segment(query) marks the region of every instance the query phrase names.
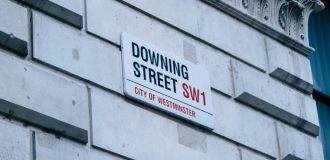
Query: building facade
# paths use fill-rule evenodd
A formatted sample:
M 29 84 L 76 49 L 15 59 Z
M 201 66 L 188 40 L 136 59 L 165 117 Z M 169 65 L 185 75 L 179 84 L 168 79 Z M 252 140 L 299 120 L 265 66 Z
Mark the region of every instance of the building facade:
M 30 159 L 34 160 L 63 159 L 73 160 L 77 159 L 117 160 L 128 159 L 151 160 L 300 160 L 324 160 L 322 144 L 318 137 L 321 133 L 316 102 L 313 98 L 313 79 L 310 61 L 307 57 L 315 51 L 309 44 L 309 15 L 324 10 L 324 4 L 319 0 L 169 0 L 163 1 L 135 0 L 0 0 L 0 159 Z M 209 77 L 201 83 L 210 84 L 209 88 L 212 106 L 212 128 L 188 120 L 174 112 L 168 112 L 127 96 L 123 70 L 123 50 L 128 49 L 121 44 L 124 32 L 208 71 Z

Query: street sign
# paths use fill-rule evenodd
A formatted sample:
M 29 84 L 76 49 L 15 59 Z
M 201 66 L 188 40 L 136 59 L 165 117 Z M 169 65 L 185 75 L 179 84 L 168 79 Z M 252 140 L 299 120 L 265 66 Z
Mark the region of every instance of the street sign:
M 214 121 L 211 94 L 209 74 L 207 70 L 166 51 L 127 33 L 121 33 L 121 44 L 123 71 L 124 91 L 125 96 L 142 102 L 150 106 L 197 124 L 210 129 L 214 129 Z

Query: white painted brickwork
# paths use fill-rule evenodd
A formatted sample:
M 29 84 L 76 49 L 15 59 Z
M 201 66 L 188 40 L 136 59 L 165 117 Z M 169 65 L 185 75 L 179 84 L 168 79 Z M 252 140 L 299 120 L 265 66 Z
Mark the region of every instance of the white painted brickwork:
M 36 132 L 35 140 L 36 146 L 36 155 L 37 159 L 46 160 L 94 160 L 92 159 L 99 160 L 124 160 L 124 159 L 117 156 L 99 151 L 90 147 L 79 144 L 72 143 L 71 141 L 64 139 L 59 139 L 54 137 L 54 136 L 47 133 L 38 131 L 39 132 Z
M 235 97 L 238 97 L 244 93 L 250 94 L 273 105 L 282 109 L 287 112 L 299 117 L 303 118 L 319 127 L 317 112 L 316 102 L 310 97 L 301 93 L 300 92 L 285 85 L 276 80 L 271 78 L 265 74 L 262 73 L 240 62 L 235 60 L 232 64 L 233 64 L 233 72 L 235 88 Z M 291 119 L 293 123 L 296 119 Z
M 27 62 L 11 56 L 5 53 L 0 51 L 0 68 L 2 68 L 0 72 L 0 98 L 25 107 L 63 121 L 87 130 L 88 126 L 88 120 L 84 117 L 88 117 L 88 96 L 86 87 L 69 79 L 63 77 L 52 73 L 42 68 Z
M 266 157 L 256 153 L 250 151 L 246 149 L 242 148 L 241 150 L 241 154 L 242 158 L 240 159 L 245 160 L 270 160 L 273 158 Z
M 212 131 L 215 133 L 233 140 L 247 146 L 263 152 L 272 157 L 277 157 L 278 150 L 277 146 L 275 125 L 274 124 L 274 120 L 268 116 L 249 107 L 243 105 L 239 103 L 220 94 L 213 91 L 212 96 L 214 110 L 215 122 L 215 129 Z
M 28 57 L 17 58 L 14 52 L 0 46 L 0 107 L 7 101 L 82 129 L 88 133 L 87 145 L 61 135 L 54 127 L 50 134 L 39 126 L 29 126 L 23 126 L 24 120 L 18 119 L 10 121 L 10 113 L 0 113 L 0 159 L 46 159 L 55 160 L 59 159 L 70 160 L 106 159 L 113 160 L 133 159 L 142 160 L 264 160 L 281 160 L 285 158 L 313 160 L 323 160 L 322 146 L 320 141 L 316 138 L 319 125 L 315 101 L 311 98 L 309 90 L 313 83 L 309 60 L 301 53 L 280 43 L 239 20 L 200 0 L 168 0 L 164 1 L 130 0 L 49 0 L 56 4 L 83 17 L 83 26 L 78 29 L 66 22 L 15 0 L 0 0 L 0 31 L 10 34 L 27 42 L 29 47 Z M 208 70 L 210 75 L 215 128 L 211 130 L 206 130 L 172 115 L 161 112 L 127 98 L 123 95 L 122 63 L 120 47 L 120 36 L 121 32 L 126 32 L 191 62 Z M 264 102 L 275 114 L 286 115 L 282 119 L 251 105 L 249 100 L 241 97 L 245 92 L 257 102 Z M 237 1 L 227 1 L 223 4 L 229 4 L 239 9 L 244 13 L 252 14 Z M 278 68 L 286 75 L 282 79 L 273 75 Z M 295 126 L 298 120 L 309 122 L 310 126 Z M 292 79 L 299 79 L 299 83 L 292 83 Z M 291 122 L 282 123 L 287 120 Z
M 186 50 L 187 54 L 191 54 L 195 54 L 195 60 L 189 60 L 195 62 L 199 65 L 208 69 L 210 73 L 212 87 L 226 94 L 231 96 L 233 95 L 229 56 L 224 55 L 223 53 L 210 47 L 187 36 L 178 31 L 152 19 L 114 0 L 101 0 L 96 2 L 92 1 L 87 1 L 87 14 L 89 19 L 87 23 L 87 30 L 116 44 L 120 45 L 120 32 L 127 32 L 146 41 L 164 49 L 170 52 L 188 60 L 185 56 L 185 46 L 193 45 L 195 48 L 195 53 L 192 53 Z M 108 12 L 102 17 L 97 18 L 98 15 L 105 12 Z M 215 64 L 215 60 L 220 63 Z M 107 10 L 107 8 L 111 8 L 111 10 Z M 113 23 L 118 25 L 113 26 Z M 106 22 L 113 22 L 111 23 L 104 23 Z M 102 6 L 108 6 L 103 8 Z
M 171 6 L 166 13 L 159 13 L 159 15 L 164 15 L 169 12 L 173 13 L 178 12 L 184 12 L 193 15 L 198 11 L 198 16 L 190 16 L 195 18 L 196 23 L 191 25 L 185 25 L 191 27 L 199 28 L 200 36 L 185 30 L 184 31 L 204 40 L 213 45 L 237 57 L 262 70 L 266 71 L 266 55 L 264 41 L 264 36 L 258 32 L 248 27 L 234 19 L 214 9 L 199 1 L 192 1 L 189 3 L 196 3 L 196 5 L 190 6 L 191 5 L 185 6 L 185 10 L 175 10 Z M 96 2 L 91 0 L 87 0 L 87 30 L 90 32 L 117 44 L 120 44 L 120 32 L 127 32 L 135 36 L 152 43 L 158 38 L 163 38 L 158 36 L 155 30 L 156 25 L 153 19 L 114 0 L 101 0 Z M 176 23 L 180 23 L 184 20 L 182 15 L 181 19 L 173 18 L 170 20 L 175 22 L 169 22 L 169 23 L 181 29 Z M 197 17 L 199 22 L 197 27 Z M 99 17 L 100 13 L 104 16 Z M 169 2 L 171 1 L 164 1 L 163 3 Z M 116 26 L 111 25 L 116 23 Z M 113 9 L 106 9 L 110 7 Z M 158 8 L 152 8 L 155 10 Z
M 219 159 L 219 158 L 235 160 L 239 160 L 239 154 L 236 145 L 213 135 L 205 133 L 199 130 L 185 126 L 172 120 L 169 116 L 156 114 L 152 111 L 141 106 L 134 102 L 125 99 L 120 96 L 92 88 L 91 92 L 92 106 L 92 145 L 133 159 L 138 159 L 151 160 L 156 159 L 160 160 L 177 159 L 188 159 L 192 160 L 211 159 Z
M 284 46 L 272 39 L 268 38 L 266 38 L 267 51 L 268 55 L 269 67 L 269 74 L 278 68 L 281 68 L 290 73 L 312 84 L 313 84 L 311 68 L 309 60 L 304 56 Z
M 59 5 L 76 13 L 82 15 L 84 15 L 84 0 L 49 0 Z
M 11 34 L 16 37 L 22 40 L 27 41 L 28 41 L 28 13 L 27 9 L 14 3 L 7 0 L 1 0 L 0 3 L 0 31 L 4 32 L 8 34 Z
M 0 159 L 3 160 L 29 160 L 30 158 L 30 134 L 29 130 L 23 128 L 7 122 L 2 119 L 0 121 Z
M 277 125 L 279 140 L 280 153 L 281 159 L 285 158 L 286 156 L 298 158 L 306 160 L 323 160 L 323 151 L 321 142 L 316 138 L 306 135 L 284 124 L 278 123 Z
M 68 26 L 49 17 L 42 15 L 39 13 L 33 13 L 34 31 L 34 58 L 64 70 L 78 76 L 115 91 L 123 94 L 121 58 L 121 53 L 117 47 L 80 31 L 72 27 Z

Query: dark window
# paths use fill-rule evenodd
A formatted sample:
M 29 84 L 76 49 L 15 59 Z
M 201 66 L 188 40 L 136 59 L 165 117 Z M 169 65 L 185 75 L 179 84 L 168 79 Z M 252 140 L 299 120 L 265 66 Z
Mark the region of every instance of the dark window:
M 312 13 L 309 18 L 309 30 L 308 28 L 309 36 L 309 43 L 311 47 L 315 48 L 315 52 L 310 56 L 308 58 L 310 59 L 313 77 L 314 88 L 313 97 L 316 101 L 320 125 L 320 133 L 319 138 L 322 142 L 323 146 L 323 151 L 325 160 L 330 160 L 330 3 L 325 1 L 325 10 L 319 13 Z

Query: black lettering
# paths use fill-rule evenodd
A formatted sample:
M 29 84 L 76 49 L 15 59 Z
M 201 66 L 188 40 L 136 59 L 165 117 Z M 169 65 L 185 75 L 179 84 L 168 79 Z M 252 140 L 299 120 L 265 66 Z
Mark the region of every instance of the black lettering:
M 139 47 L 136 43 L 132 42 L 132 53 L 134 57 L 139 58 Z M 137 51 L 136 55 L 135 52 L 135 51 Z M 136 50 L 134 49 L 137 48 Z
M 161 66 L 162 70 L 164 65 L 165 68 L 167 72 L 168 70 L 167 56 L 166 58 L 165 56 L 165 60 L 162 55 L 160 56 L 161 60 Z
M 155 66 L 159 67 L 158 66 L 159 58 L 159 53 L 157 53 L 157 58 L 155 57 L 155 53 L 153 50 L 152 54 L 152 56 L 150 51 L 148 48 L 149 56 L 150 60 L 152 65 L 154 65 L 155 62 Z
M 189 80 L 188 70 L 186 66 L 184 65 L 181 66 L 182 77 L 187 80 Z M 187 71 L 186 73 L 184 70 L 184 69 Z
M 140 77 L 140 72 L 138 68 L 140 68 L 139 64 L 137 62 L 133 62 L 133 65 L 135 69 L 134 74 L 136 77 Z
M 169 61 L 170 73 L 172 73 L 172 69 L 171 60 L 170 58 Z
M 164 80 L 159 76 L 163 76 L 163 74 L 159 72 L 157 72 L 158 86 L 162 87 L 163 88 L 165 87 L 160 83 Z
M 173 81 L 173 85 L 174 93 L 176 93 L 176 84 L 177 80 L 173 78 L 170 79 Z
M 155 75 L 156 75 L 154 70 L 150 68 L 149 69 L 149 82 L 152 83 L 152 77 L 154 81 L 155 86 L 156 84 L 157 86 L 156 82 L 156 78 Z
M 169 88 L 168 89 L 168 84 L 170 84 L 170 82 L 166 79 L 170 79 L 170 77 L 166 75 L 164 75 L 165 77 L 165 88 L 170 91 L 172 90 Z
M 146 80 L 146 71 L 147 67 L 143 65 L 140 66 L 144 69 L 143 70 L 144 80 Z
M 180 78 L 180 64 L 179 63 L 175 64 L 177 63 L 173 60 L 173 72 L 176 76 L 176 72 Z
M 143 45 L 141 48 L 141 57 L 143 61 L 147 62 L 148 60 L 148 55 L 147 50 Z M 144 58 L 144 54 L 142 53 L 145 53 L 145 57 Z M 144 52 L 142 51 L 146 51 Z

